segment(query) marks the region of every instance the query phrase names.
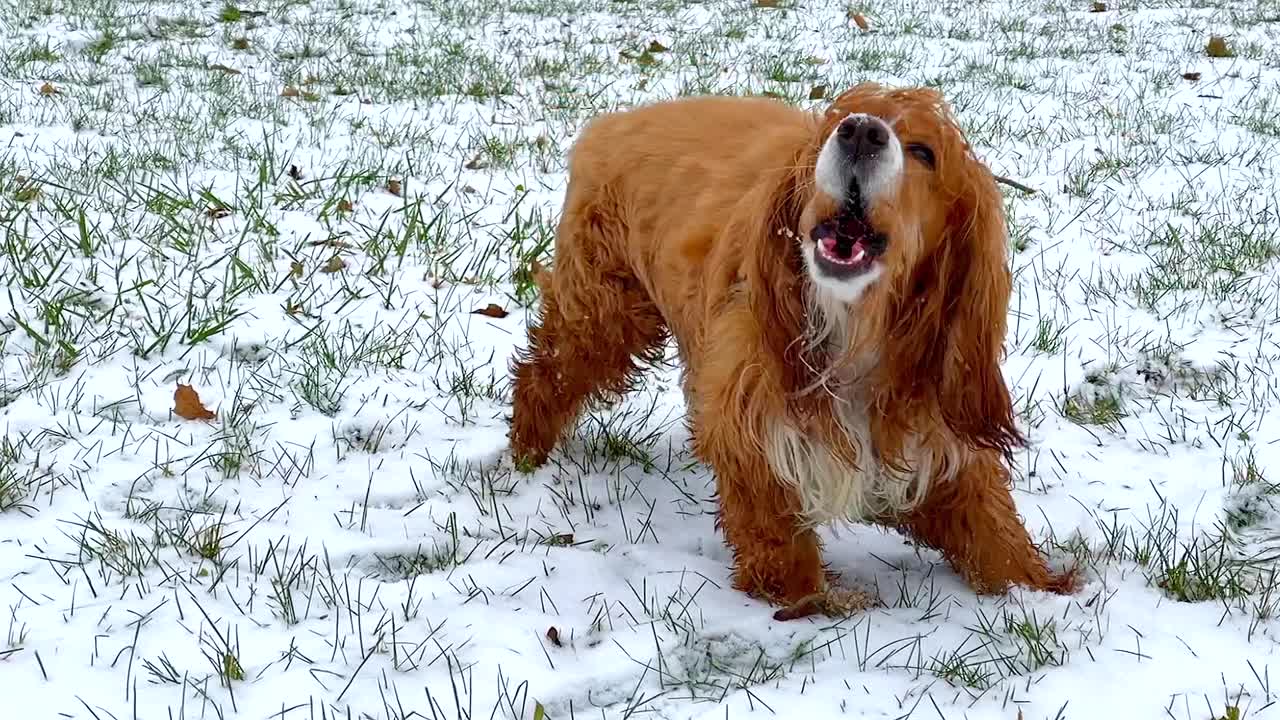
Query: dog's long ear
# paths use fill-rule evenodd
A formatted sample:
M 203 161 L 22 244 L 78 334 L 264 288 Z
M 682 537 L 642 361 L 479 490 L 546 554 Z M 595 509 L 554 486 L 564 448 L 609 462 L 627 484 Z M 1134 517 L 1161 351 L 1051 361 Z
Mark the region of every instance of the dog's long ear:
M 949 282 L 954 296 L 948 337 L 944 354 L 943 383 L 938 396 L 944 420 L 951 429 L 974 446 L 1010 451 L 1024 440 L 1017 426 L 1010 393 L 1001 368 L 1012 282 L 1009 266 L 1008 238 L 1002 198 L 993 175 L 986 166 L 975 160 L 948 219 L 949 241 L 961 252 Z
M 802 387 L 806 363 L 803 358 L 806 315 L 802 258 L 795 234 L 803 203 L 804 159 L 799 158 L 792 165 L 761 174 L 755 186 L 738 205 L 737 215 L 731 228 L 732 240 L 744 246 L 744 261 L 741 271 L 750 310 L 760 327 L 770 358 L 777 359 L 785 388 L 792 391 Z
M 944 235 L 931 241 L 925 255 L 897 294 L 889 313 L 884 367 L 890 378 L 880 405 L 906 414 L 934 407 L 957 438 L 974 448 L 997 449 L 1006 453 L 1023 443 L 1001 365 L 1012 279 L 1008 264 L 1008 241 L 1001 195 L 990 171 L 974 158 L 967 157 L 947 174 L 951 192 Z

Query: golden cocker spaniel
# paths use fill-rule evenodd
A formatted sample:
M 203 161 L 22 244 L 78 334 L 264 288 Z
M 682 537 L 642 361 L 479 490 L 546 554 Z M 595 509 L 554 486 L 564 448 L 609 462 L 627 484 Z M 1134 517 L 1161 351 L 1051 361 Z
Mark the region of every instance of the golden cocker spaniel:
M 540 317 L 514 367 L 513 455 L 524 469 L 540 466 L 587 401 L 627 391 L 644 360 L 660 356 L 669 335 L 677 342 L 696 455 L 715 471 L 719 508 L 718 523 L 734 553 L 734 586 L 780 606 L 779 619 L 828 609 L 830 593 L 814 527 L 827 522 L 872 522 L 895 528 L 940 551 L 977 592 L 1003 592 L 1012 584 L 1061 593 L 1075 589 L 1076 572 L 1053 573 L 1020 522 L 1009 488 L 1011 451 L 1023 443 L 1000 364 L 1011 286 L 1002 200 L 992 173 L 975 157 L 942 97 L 935 90 L 862 84 L 849 89 L 818 114 L 765 98 L 698 97 L 663 102 L 598 117 L 588 124 L 570 152 L 568 183 L 552 269 L 542 274 Z

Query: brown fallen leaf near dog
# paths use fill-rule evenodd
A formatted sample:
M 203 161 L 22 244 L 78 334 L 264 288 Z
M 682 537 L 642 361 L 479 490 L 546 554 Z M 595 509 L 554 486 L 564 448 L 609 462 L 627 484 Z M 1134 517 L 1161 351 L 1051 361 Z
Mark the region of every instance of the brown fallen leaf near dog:
M 187 420 L 195 420 L 216 419 L 217 415 L 205 407 L 193 386 L 179 383 L 174 391 L 174 413 Z

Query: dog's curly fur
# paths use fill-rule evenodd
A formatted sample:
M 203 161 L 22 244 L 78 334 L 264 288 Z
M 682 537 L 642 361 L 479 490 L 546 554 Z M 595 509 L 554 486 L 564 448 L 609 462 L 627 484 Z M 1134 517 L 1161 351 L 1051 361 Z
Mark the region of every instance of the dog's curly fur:
M 770 99 L 709 97 L 674 100 L 598 117 L 585 128 L 570 155 L 569 178 L 552 269 L 541 276 L 540 323 L 530 328 L 528 347 L 514 365 L 513 455 L 525 468 L 540 465 L 590 399 L 626 391 L 640 366 L 674 336 L 682 363 L 695 451 L 715 471 L 721 526 L 734 552 L 734 587 L 775 603 L 792 607 L 828 590 L 814 525 L 832 521 L 867 521 L 893 527 L 940 551 L 977 592 L 1003 592 L 1012 584 L 1057 592 L 1072 592 L 1076 574 L 1052 572 L 1022 526 L 1010 493 L 1007 460 L 1022 442 L 1000 364 L 1011 287 L 1002 201 L 992 174 L 974 156 L 941 96 L 933 90 L 863 84 L 837 97 L 824 112 L 810 113 Z M 895 187 L 867 207 L 867 219 L 889 239 L 882 273 L 854 300 L 831 297 L 805 266 L 806 239 L 815 225 L 837 212 L 838 201 L 818 189 L 814 173 L 821 148 L 843 118 L 855 112 L 881 118 L 906 142 L 928 143 L 936 156 L 932 167 L 907 162 Z

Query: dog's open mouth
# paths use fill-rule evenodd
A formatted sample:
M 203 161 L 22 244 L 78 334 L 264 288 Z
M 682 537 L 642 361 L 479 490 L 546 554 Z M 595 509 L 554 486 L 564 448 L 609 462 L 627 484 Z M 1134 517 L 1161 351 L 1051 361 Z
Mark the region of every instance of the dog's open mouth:
M 884 253 L 887 245 L 887 238 L 873 228 L 858 209 L 846 206 L 839 213 L 814 227 L 809 235 L 815 244 L 815 259 L 818 266 L 826 274 L 837 277 L 847 277 L 860 274 L 870 269 Z

